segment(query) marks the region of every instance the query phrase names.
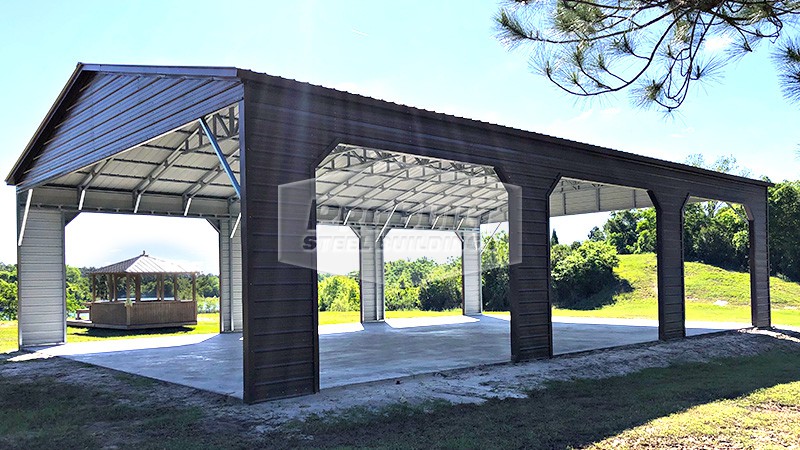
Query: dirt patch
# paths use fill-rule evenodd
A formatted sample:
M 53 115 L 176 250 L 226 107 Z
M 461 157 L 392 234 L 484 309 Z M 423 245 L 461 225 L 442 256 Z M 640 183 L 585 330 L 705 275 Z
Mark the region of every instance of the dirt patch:
M 236 430 L 246 433 L 266 433 L 293 419 L 302 420 L 309 416 L 334 414 L 350 408 L 378 409 L 396 404 L 418 405 L 430 401 L 446 401 L 454 403 L 480 403 L 492 398 L 518 398 L 526 396 L 530 390 L 543 387 L 546 382 L 586 378 L 596 379 L 622 375 L 654 367 L 665 367 L 676 363 L 703 362 L 717 358 L 754 355 L 777 349 L 800 351 L 800 333 L 783 330 L 741 330 L 666 342 L 659 342 L 557 357 L 547 360 L 486 366 L 329 389 L 315 395 L 247 406 L 232 398 L 60 358 L 32 359 L 29 354 L 22 353 L 0 356 L 0 377 L 29 381 L 50 378 L 66 385 L 67 389 L 83 389 L 87 386 L 99 387 L 108 392 L 112 392 L 118 403 L 157 408 L 166 405 L 198 406 L 210 417 L 205 426 L 217 426 L 227 431 Z M 105 434 L 102 420 L 92 425 L 92 432 Z

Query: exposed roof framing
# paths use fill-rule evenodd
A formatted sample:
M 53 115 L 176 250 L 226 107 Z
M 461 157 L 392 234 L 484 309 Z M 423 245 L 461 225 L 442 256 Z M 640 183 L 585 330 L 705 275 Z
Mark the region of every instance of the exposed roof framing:
M 227 215 L 228 208 L 217 206 L 203 209 L 203 205 L 211 205 L 217 200 L 227 203 L 235 202 L 237 195 L 228 179 L 210 142 L 197 121 L 192 121 L 177 129 L 151 140 L 97 162 L 87 167 L 51 180 L 43 186 L 35 189 L 34 203 L 45 206 L 58 200 L 63 203 L 63 190 L 77 190 L 77 210 L 107 212 L 146 212 L 156 214 L 179 214 L 205 217 Z M 230 105 L 205 117 L 234 175 L 238 180 L 240 154 L 238 105 Z M 120 208 L 119 194 L 128 195 L 130 207 Z M 165 201 L 165 197 L 179 197 L 179 202 Z M 155 206 L 147 210 L 147 204 Z
M 598 212 L 604 212 L 651 207 L 653 203 L 647 191 L 641 189 L 594 182 L 567 178 L 563 178 L 559 182 L 550 196 L 550 213 L 551 217 Z
M 325 209 L 323 222 L 345 224 L 348 211 L 372 211 L 373 215 L 358 213 L 361 223 L 372 221 L 371 225 L 384 225 L 392 227 L 405 227 L 410 226 L 443 229 L 455 229 L 459 223 L 475 227 L 489 220 L 490 216 L 496 219 L 506 217 L 508 193 L 492 167 L 386 151 L 344 144 L 340 144 L 319 165 L 316 172 L 317 192 L 317 207 Z M 420 223 L 418 219 L 426 217 L 428 224 Z M 413 225 L 408 218 L 417 215 Z M 384 218 L 388 214 L 394 221 Z M 441 220 L 446 216 L 451 220 Z
M 507 220 L 507 206 L 508 196 L 503 184 L 491 167 L 385 151 L 343 144 L 336 147 L 317 167 L 317 192 L 318 218 L 321 223 L 347 225 L 358 223 L 399 228 L 425 228 L 454 229 L 460 223 L 462 228 L 474 228 L 483 223 Z M 569 215 L 652 207 L 653 203 L 647 191 L 641 189 L 567 178 L 558 183 L 550 197 L 550 213 L 552 217 Z
M 209 141 L 195 121 L 179 129 L 158 138 L 106 159 L 86 168 L 52 181 L 48 185 L 61 187 L 72 186 L 82 189 L 123 190 L 137 195 L 152 192 L 177 195 L 231 198 L 235 195 L 228 181 L 220 178 L 223 173 L 216 155 Z M 209 115 L 209 123 L 218 141 L 224 148 L 228 162 L 238 170 L 239 153 L 237 107 L 233 106 Z

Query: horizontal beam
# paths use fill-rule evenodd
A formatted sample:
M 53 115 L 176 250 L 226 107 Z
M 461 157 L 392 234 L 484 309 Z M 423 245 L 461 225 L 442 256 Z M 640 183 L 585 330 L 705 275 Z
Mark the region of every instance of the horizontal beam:
M 133 214 L 135 205 L 136 199 L 130 192 L 125 192 L 93 189 L 86 191 L 82 211 L 87 212 Z M 185 201 L 181 195 L 171 195 L 143 193 L 140 200 L 137 215 L 171 216 L 183 217 L 185 210 Z M 54 208 L 66 211 L 78 211 L 78 200 L 74 188 L 64 187 L 42 187 L 36 189 L 31 202 L 32 206 L 43 208 Z M 238 201 L 229 207 L 229 199 L 202 197 L 197 196 L 193 198 L 190 209 L 185 217 L 206 218 L 219 218 L 236 217 L 239 213 Z
M 317 223 L 325 225 L 349 226 L 353 227 L 364 226 L 380 228 L 384 226 L 388 229 L 421 229 L 430 230 L 433 224 L 436 223 L 435 229 L 449 231 L 478 229 L 482 223 L 505 222 L 508 218 L 507 211 L 495 211 L 477 216 L 471 216 L 455 214 L 421 213 L 410 215 L 390 211 L 378 211 L 344 208 L 333 206 L 325 206 L 317 209 Z

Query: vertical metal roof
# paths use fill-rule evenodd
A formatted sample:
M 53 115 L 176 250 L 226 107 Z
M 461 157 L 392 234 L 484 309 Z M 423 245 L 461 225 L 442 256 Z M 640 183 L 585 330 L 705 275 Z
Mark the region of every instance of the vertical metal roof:
M 117 273 L 140 274 L 153 274 L 157 273 L 180 274 L 190 274 L 196 272 L 187 269 L 175 263 L 152 257 L 143 252 L 142 254 L 129 259 L 90 271 L 94 274 L 112 274 Z
M 181 127 L 205 115 L 233 104 L 242 99 L 243 93 L 235 68 L 168 68 L 90 65 L 79 64 L 69 81 L 7 178 L 7 182 L 23 190 L 86 167 Z

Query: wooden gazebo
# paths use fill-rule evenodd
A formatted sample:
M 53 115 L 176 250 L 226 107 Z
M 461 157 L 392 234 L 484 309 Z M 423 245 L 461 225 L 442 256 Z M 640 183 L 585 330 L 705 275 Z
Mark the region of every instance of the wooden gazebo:
M 197 324 L 196 281 L 197 273 L 186 269 L 177 264 L 152 257 L 144 252 L 136 257 L 94 270 L 90 274 L 92 302 L 89 306 L 89 321 L 80 321 L 82 326 L 121 329 L 138 329 L 193 325 Z M 180 275 L 191 279 L 191 298 L 181 298 L 179 282 Z M 143 297 L 143 280 L 146 276 L 152 280 L 148 284 L 153 295 L 149 297 Z M 170 290 L 172 295 L 167 295 Z M 120 289 L 122 282 L 124 287 Z

